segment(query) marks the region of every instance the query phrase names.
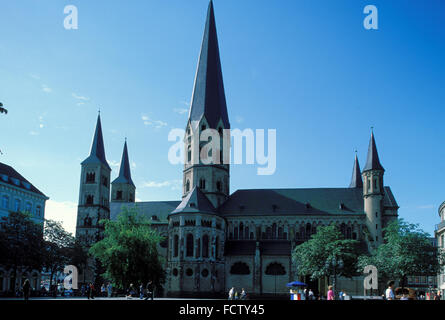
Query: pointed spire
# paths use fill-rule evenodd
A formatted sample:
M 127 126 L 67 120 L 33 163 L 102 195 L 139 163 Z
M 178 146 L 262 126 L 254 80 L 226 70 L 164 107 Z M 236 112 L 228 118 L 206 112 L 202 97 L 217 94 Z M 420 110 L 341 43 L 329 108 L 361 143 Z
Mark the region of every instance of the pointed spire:
M 135 186 L 132 180 L 131 175 L 129 159 L 126 138 L 125 139 L 125 140 L 123 152 L 120 167 L 119 176 L 111 183 L 126 183 L 130 184 L 135 187 Z
M 107 168 L 111 170 L 106 160 L 104 146 L 102 131 L 101 124 L 100 111 L 97 120 L 96 128 L 91 148 L 90 154 L 88 158 L 82 162 L 82 164 L 91 163 L 103 163 Z
M 373 132 L 373 129 L 371 132 L 371 136 L 369 144 L 367 159 L 367 162 L 363 170 L 363 171 L 376 170 L 380 170 L 384 171 L 384 169 L 380 163 L 377 150 Z
M 205 28 L 197 70 L 195 78 L 194 87 L 189 116 L 189 120 L 196 126 L 204 115 L 210 127 L 215 129 L 220 119 L 221 119 L 225 128 L 230 128 L 227 110 L 220 58 L 213 4 L 211 0 L 208 7 L 207 18 Z
M 363 186 L 363 182 L 360 169 L 359 163 L 357 155 L 357 153 L 356 151 L 355 159 L 352 176 L 351 181 L 349 188 L 362 188 Z

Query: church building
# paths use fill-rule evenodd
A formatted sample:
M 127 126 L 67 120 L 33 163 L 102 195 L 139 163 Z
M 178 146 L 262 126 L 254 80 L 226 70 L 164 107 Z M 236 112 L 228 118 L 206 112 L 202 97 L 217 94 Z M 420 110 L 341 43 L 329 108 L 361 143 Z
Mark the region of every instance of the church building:
M 98 118 L 90 154 L 82 163 L 76 237 L 82 238 L 87 247 L 100 239 L 103 232 L 97 222 L 102 218 L 115 219 L 124 207 L 135 207 L 140 214 L 146 215 L 157 229 L 167 240 L 160 244 L 159 251 L 165 257 L 167 278 L 164 288 L 166 296 L 215 296 L 227 293 L 231 287 L 243 288 L 252 295 L 288 293 L 287 283 L 296 280 L 308 281 L 315 291 L 322 290 L 322 284 L 298 278 L 291 255 L 295 247 L 307 240 L 316 232 L 318 227 L 335 223 L 346 238 L 361 240 L 371 249 L 383 241 L 382 230 L 390 220 L 397 219 L 398 206 L 390 188 L 384 185 L 385 170 L 379 159 L 375 137 L 371 134 L 366 164 L 362 171 L 356 155 L 350 186 L 338 188 L 250 189 L 230 191 L 230 164 L 203 164 L 200 158 L 201 142 L 194 138 L 207 129 L 214 129 L 222 135 L 223 130 L 230 130 L 230 125 L 225 95 L 213 4 L 210 0 L 207 16 L 184 140 L 185 144 L 185 164 L 183 170 L 182 200 L 169 201 L 134 202 L 136 187 L 131 178 L 128 147 L 125 141 L 118 178 L 110 183 L 110 168 L 106 160 L 102 132 L 100 115 Z M 340 279 L 337 285 L 351 294 L 363 294 L 363 277 L 352 280 Z M 229 151 L 221 149 L 221 159 Z

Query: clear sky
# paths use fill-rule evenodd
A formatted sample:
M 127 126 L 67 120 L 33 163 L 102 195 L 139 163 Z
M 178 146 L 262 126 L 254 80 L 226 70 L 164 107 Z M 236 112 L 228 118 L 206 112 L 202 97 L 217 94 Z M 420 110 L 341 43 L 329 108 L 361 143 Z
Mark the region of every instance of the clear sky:
M 400 207 L 399 216 L 432 233 L 439 220 L 438 207 L 445 199 L 445 129 L 445 40 L 445 1 L 369 0 L 320 1 L 308 0 L 214 0 L 215 12 L 229 116 L 233 128 L 277 129 L 277 170 L 273 176 L 257 176 L 255 166 L 238 165 L 231 168 L 231 190 L 255 188 L 348 187 L 356 148 L 362 169 L 365 164 L 371 126 L 373 126 L 381 163 L 386 170 L 384 183 L 391 187 Z M 7 115 L 0 115 L 0 161 L 11 165 L 48 196 L 47 217 L 62 221 L 73 233 L 80 180 L 80 162 L 88 156 L 99 107 L 101 112 L 107 160 L 112 168 L 112 180 L 117 176 L 124 140 L 127 136 L 133 179 L 137 187 L 137 200 L 179 200 L 181 195 L 182 167 L 168 163 L 167 155 L 172 143 L 166 139 L 171 128 L 185 128 L 206 14 L 208 0 L 106 0 L 51 0 L 29 1 L 1 1 L 0 8 L 0 101 L 10 110 Z M 64 5 L 77 5 L 79 18 L 78 30 L 64 30 Z M 373 3 L 378 9 L 378 30 L 367 30 L 363 27 L 364 7 Z

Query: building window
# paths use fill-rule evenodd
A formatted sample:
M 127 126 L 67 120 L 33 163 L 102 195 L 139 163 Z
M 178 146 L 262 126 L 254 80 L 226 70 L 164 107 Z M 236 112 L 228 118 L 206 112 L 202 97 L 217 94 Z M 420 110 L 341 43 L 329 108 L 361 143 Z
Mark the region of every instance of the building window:
M 19 212 L 21 209 L 21 200 L 19 199 L 15 199 L 14 206 L 14 211 Z
M 249 275 L 250 273 L 250 269 L 248 265 L 246 263 L 242 262 L 237 262 L 231 266 L 230 273 L 234 275 Z
M 36 209 L 36 216 L 41 217 L 41 206 L 37 206 Z
M 234 230 L 234 239 L 237 240 L 238 240 L 238 227 L 235 227 Z
M 204 235 L 202 239 L 202 257 L 204 258 L 208 258 L 209 256 L 209 239 L 208 235 Z
M 209 273 L 208 269 L 203 269 L 201 273 L 202 277 L 206 278 L 209 274 Z
M 241 222 L 239 226 L 239 239 L 241 239 L 241 241 L 244 237 L 244 226 L 242 222 Z
M 189 267 L 186 271 L 186 275 L 189 277 L 193 276 L 193 270 L 190 268 Z
M 216 185 L 218 193 L 219 192 L 223 191 L 222 190 L 222 185 L 221 181 L 217 181 Z
M 219 238 L 217 235 L 215 245 L 215 259 L 217 259 L 218 261 L 219 257 Z
M 92 205 L 94 202 L 94 196 L 92 195 L 87 195 L 86 198 L 86 204 L 88 205 Z
M 177 277 L 178 275 L 178 269 L 176 268 L 174 268 L 172 272 L 173 276 Z
M 93 172 L 89 172 L 91 173 L 86 173 L 86 183 L 95 183 L 95 173 Z
M 271 275 L 278 276 L 285 275 L 286 273 L 284 266 L 279 263 L 277 263 L 276 262 L 268 265 L 265 272 L 266 275 Z
M 188 234 L 186 240 L 186 256 L 189 257 L 193 257 L 194 245 L 193 235 L 192 234 Z
M 369 177 L 367 180 L 367 186 L 369 188 L 367 188 L 369 192 L 371 189 L 371 183 Z
M 102 185 L 106 187 L 107 187 L 108 183 L 108 181 L 107 177 L 103 176 L 102 177 Z
M 186 185 L 186 192 L 189 192 L 190 190 L 190 182 L 191 181 L 187 180 Z
M 188 146 L 188 150 L 187 155 L 188 162 L 190 165 L 191 161 L 191 146 Z
M 9 196 L 5 195 L 2 198 L 2 207 L 6 209 L 9 209 Z
M 30 202 L 26 202 L 25 208 L 25 212 L 30 213 L 31 213 L 32 209 L 32 204 Z
M 205 179 L 200 179 L 200 189 L 205 190 L 206 186 L 206 182 Z
M 121 191 L 117 191 L 116 194 L 116 200 L 122 200 L 123 196 L 123 192 Z
M 372 180 L 374 181 L 374 190 L 377 190 L 377 179 Z

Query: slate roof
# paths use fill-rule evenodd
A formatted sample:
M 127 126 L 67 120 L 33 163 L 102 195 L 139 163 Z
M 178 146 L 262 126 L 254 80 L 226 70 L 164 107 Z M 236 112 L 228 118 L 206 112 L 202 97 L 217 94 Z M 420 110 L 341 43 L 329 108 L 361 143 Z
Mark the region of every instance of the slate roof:
M 355 158 L 352 176 L 351 181 L 349 188 L 363 188 L 363 182 L 362 178 L 359 164 L 357 155 L 356 154 Z
M 96 128 L 92 143 L 91 149 L 89 157 L 84 160 L 81 164 L 84 165 L 82 164 L 96 163 L 94 164 L 100 163 L 104 164 L 109 170 L 111 170 L 110 166 L 106 160 L 104 146 L 100 115 L 99 113 L 97 120 Z
M 372 131 L 369 144 L 367 157 L 367 161 L 365 167 L 363 168 L 363 172 L 371 170 L 380 170 L 384 171 L 384 169 L 381 164 L 379 158 L 375 141 L 373 132 Z
M 199 188 L 195 186 L 192 190 L 182 201 L 178 206 L 171 214 L 186 213 L 201 213 L 216 214 L 216 210 L 212 204 L 205 195 Z
M 0 162 L 0 182 L 22 189 L 29 192 L 33 192 L 42 196 L 48 199 L 48 197 L 39 190 L 32 184 L 15 170 L 15 169 L 10 166 Z
M 110 202 L 110 220 L 116 220 L 118 215 L 124 207 L 131 208 L 137 208 L 138 213 L 143 215 L 150 219 L 153 224 L 168 224 L 168 216 L 180 203 L 180 201 L 151 201 L 147 202 L 124 203 L 116 202 Z
M 218 211 L 221 216 L 244 216 L 273 215 L 282 216 L 289 215 L 293 216 L 298 215 L 360 215 L 365 214 L 364 209 L 363 192 L 363 188 L 316 188 L 314 189 L 261 189 L 239 190 L 233 193 L 228 200 L 219 207 Z M 385 191 L 384 206 L 391 208 L 399 208 L 389 187 L 384 187 Z
M 227 110 L 220 59 L 217 34 L 213 6 L 213 2 L 210 0 L 207 16 L 205 28 L 197 70 L 195 78 L 192 100 L 189 115 L 189 119 L 195 127 L 204 115 L 210 127 L 215 129 L 220 119 L 222 120 L 225 129 L 230 128 Z
M 127 146 L 127 142 L 125 141 L 122 158 L 121 161 L 119 175 L 112 183 L 119 183 L 130 184 L 135 187 L 135 185 L 132 180 L 131 175 L 129 159 Z

